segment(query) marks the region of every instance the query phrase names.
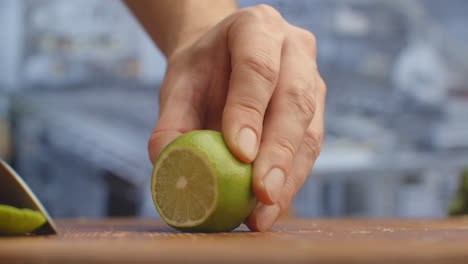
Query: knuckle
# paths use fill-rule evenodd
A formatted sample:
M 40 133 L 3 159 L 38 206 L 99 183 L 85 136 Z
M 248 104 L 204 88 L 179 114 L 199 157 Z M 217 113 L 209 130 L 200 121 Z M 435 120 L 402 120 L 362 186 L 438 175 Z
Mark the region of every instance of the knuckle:
M 259 17 L 263 18 L 264 19 L 281 19 L 282 17 L 281 15 L 276 9 L 269 5 L 265 4 L 260 4 L 252 7 L 253 12 L 254 12 L 259 15 Z
M 293 32 L 294 32 L 294 39 L 300 43 L 300 46 L 304 47 L 306 51 L 308 51 L 314 57 L 318 56 L 317 55 L 317 41 L 316 37 L 312 32 L 305 29 L 293 26 L 294 28 Z
M 324 97 L 326 97 L 327 93 L 327 86 L 325 82 L 321 76 L 319 76 L 318 79 L 318 83 L 317 88 L 319 93 Z
M 291 162 L 294 160 L 297 150 L 298 146 L 290 139 L 286 137 L 280 136 L 277 140 L 276 144 L 277 152 L 276 150 L 277 154 L 279 151 L 281 159 L 282 160 L 286 162 Z
M 255 99 L 252 97 L 243 97 L 237 102 L 236 103 L 240 111 L 247 113 L 247 116 L 251 119 L 253 119 L 256 123 L 260 123 L 261 125 L 263 118 L 263 112 L 258 107 L 262 104 L 258 101 L 260 100 Z
M 290 88 L 286 90 L 286 95 L 289 99 L 291 104 L 296 107 L 299 113 L 307 124 L 311 121 L 315 113 L 316 107 L 316 101 L 315 97 L 312 92 L 311 84 L 303 81 L 296 81 L 295 83 L 291 84 Z
M 301 37 L 305 43 L 314 47 L 318 46 L 317 45 L 317 40 L 315 35 L 311 32 L 307 30 L 303 29 L 301 29 L 300 32 Z
M 243 9 L 240 14 L 242 18 L 241 20 L 249 24 L 255 23 L 258 24 L 266 24 L 278 26 L 283 25 L 286 23 L 281 14 L 281 13 L 274 8 L 269 5 L 265 4 L 261 4 L 254 6 Z
M 244 57 L 241 61 L 238 67 L 242 67 L 258 76 L 262 79 L 267 83 L 269 87 L 273 87 L 276 83 L 278 75 L 278 69 L 276 69 L 273 62 L 271 58 L 262 52 L 254 52 L 249 55 Z
M 304 147 L 305 145 L 305 150 L 308 156 L 310 155 L 313 159 L 316 159 L 319 155 L 321 151 L 322 147 L 323 136 L 308 129 L 304 137 L 303 141 Z

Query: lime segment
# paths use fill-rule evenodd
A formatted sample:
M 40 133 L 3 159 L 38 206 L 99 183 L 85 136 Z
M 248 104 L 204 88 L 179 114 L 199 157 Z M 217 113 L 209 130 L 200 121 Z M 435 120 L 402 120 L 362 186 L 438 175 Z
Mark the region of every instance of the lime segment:
M 29 209 L 19 209 L 15 207 L 0 204 L 0 235 L 20 235 L 32 232 L 41 226 L 46 223 L 46 219 L 40 212 Z
M 170 224 L 180 226 L 190 226 L 195 225 L 205 220 L 214 209 L 216 197 L 215 178 L 210 168 L 200 155 L 190 148 L 177 147 L 167 152 L 156 170 L 158 171 L 158 176 L 154 183 L 155 199 L 160 202 L 158 204 L 162 215 Z

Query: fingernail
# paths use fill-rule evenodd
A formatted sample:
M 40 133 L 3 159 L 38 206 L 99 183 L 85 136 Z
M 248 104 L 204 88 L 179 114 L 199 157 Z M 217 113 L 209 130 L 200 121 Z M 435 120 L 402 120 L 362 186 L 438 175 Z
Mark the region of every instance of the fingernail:
M 243 155 L 252 161 L 255 157 L 256 148 L 257 142 L 257 137 L 255 133 L 252 129 L 248 128 L 242 128 L 239 133 L 237 140 L 238 146 Z
M 280 210 L 279 206 L 275 204 L 276 205 L 262 205 L 258 208 L 256 209 L 258 210 L 256 216 L 256 227 L 260 232 L 266 231 L 271 228 L 278 217 L 280 212 Z
M 268 195 L 270 199 L 273 203 L 275 203 L 279 200 L 285 181 L 285 175 L 282 169 L 276 168 L 274 168 L 270 170 L 270 172 L 265 176 L 264 181 L 265 187 Z

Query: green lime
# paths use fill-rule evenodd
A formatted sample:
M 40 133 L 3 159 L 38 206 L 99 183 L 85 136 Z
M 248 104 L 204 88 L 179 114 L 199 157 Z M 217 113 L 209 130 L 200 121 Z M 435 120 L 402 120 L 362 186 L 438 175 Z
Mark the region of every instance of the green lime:
M 41 226 L 46 223 L 46 219 L 40 212 L 29 209 L 21 209 L 14 207 L 0 204 L 0 235 L 20 235 L 32 232 Z
M 158 211 L 167 224 L 182 231 L 197 232 L 221 232 L 230 231 L 239 226 L 250 214 L 255 207 L 256 201 L 251 185 L 252 166 L 236 159 L 225 144 L 222 134 L 216 131 L 204 130 L 196 130 L 181 135 L 164 148 L 157 160 L 154 167 L 151 184 L 153 200 Z

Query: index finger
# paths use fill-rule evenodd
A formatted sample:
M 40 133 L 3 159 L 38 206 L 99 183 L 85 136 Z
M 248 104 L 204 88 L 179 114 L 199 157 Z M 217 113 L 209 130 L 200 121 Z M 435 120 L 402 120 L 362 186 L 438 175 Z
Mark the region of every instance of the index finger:
M 263 121 L 266 109 L 276 86 L 280 68 L 281 52 L 284 38 L 281 30 L 277 30 L 281 25 L 282 18 L 279 19 L 277 11 L 273 11 L 269 8 L 262 6 L 253 11 L 236 20 L 229 28 L 227 35 L 227 43 L 231 56 L 231 64 L 232 72 L 230 77 L 229 88 L 222 120 L 222 129 L 227 144 L 236 157 L 245 162 L 250 162 L 254 160 L 258 150 L 259 143 L 261 138 Z

